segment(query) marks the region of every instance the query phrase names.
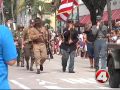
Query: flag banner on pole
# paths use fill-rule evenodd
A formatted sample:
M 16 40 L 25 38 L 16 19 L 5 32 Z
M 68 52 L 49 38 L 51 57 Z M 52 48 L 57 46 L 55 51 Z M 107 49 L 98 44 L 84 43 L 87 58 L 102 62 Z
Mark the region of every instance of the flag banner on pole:
M 61 21 L 67 21 L 67 20 L 70 15 L 69 13 L 62 13 L 58 15 L 57 14 L 57 19 Z
M 59 8 L 58 13 L 64 13 L 72 10 L 73 6 L 73 1 L 75 0 L 62 0 L 61 4 Z
M 79 5 L 78 0 L 74 0 L 74 4 L 75 6 L 79 6 L 80 4 Z
M 74 6 L 78 6 L 79 5 L 78 0 L 61 0 L 61 4 L 59 8 L 57 16 L 58 20 L 67 21 L 67 20 L 70 15 L 70 14 L 74 8 Z

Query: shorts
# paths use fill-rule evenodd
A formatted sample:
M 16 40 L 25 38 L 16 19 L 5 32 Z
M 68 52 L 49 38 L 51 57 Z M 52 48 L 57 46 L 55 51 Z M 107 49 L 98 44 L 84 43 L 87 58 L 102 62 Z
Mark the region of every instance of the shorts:
M 87 43 L 87 49 L 89 57 L 94 58 L 94 47 L 93 43 Z

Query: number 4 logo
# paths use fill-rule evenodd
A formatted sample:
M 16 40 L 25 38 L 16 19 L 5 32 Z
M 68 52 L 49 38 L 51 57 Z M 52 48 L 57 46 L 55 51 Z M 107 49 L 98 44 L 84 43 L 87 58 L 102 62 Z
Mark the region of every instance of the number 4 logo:
M 106 70 L 99 70 L 98 72 L 97 70 L 96 76 L 96 80 L 101 83 L 106 83 L 107 82 L 109 78 L 109 74 L 108 73 Z

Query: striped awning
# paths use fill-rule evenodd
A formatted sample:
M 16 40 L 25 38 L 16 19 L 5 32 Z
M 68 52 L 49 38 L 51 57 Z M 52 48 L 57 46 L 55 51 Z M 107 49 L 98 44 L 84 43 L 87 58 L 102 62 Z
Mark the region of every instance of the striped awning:
M 84 25 L 90 23 L 91 22 L 90 15 L 84 15 L 86 16 L 82 16 L 80 20 L 80 25 Z M 115 9 L 117 10 L 112 10 L 112 18 L 113 22 L 115 20 L 120 20 L 120 9 Z M 108 20 L 108 12 L 106 10 L 103 14 L 103 18 L 102 16 L 103 21 L 107 22 Z

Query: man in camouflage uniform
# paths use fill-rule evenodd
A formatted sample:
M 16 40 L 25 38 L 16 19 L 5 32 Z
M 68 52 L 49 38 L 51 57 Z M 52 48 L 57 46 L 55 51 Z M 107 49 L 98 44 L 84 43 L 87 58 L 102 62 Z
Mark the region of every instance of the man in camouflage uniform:
M 23 31 L 23 27 L 22 26 L 18 26 L 18 29 L 15 31 L 14 36 L 17 49 L 18 54 L 17 61 L 17 66 L 19 66 L 20 65 L 20 61 L 21 61 L 21 67 L 24 67 L 24 60 L 23 62 L 24 59 L 22 57 L 22 39 Z
M 32 44 L 32 42 L 30 38 L 30 33 L 29 33 L 32 28 L 33 28 L 34 24 L 34 20 L 30 20 L 30 26 L 23 31 L 23 35 L 22 46 L 24 51 L 24 55 L 26 62 L 27 66 L 26 67 L 28 71 L 29 69 L 29 59 L 31 59 L 30 70 L 31 71 L 33 71 L 34 57 L 33 49 Z
M 40 18 L 36 18 L 35 20 L 35 24 L 34 27 L 36 28 L 31 29 L 30 32 L 30 37 L 33 43 L 33 49 L 35 58 L 35 62 L 37 70 L 37 74 L 40 74 L 40 70 L 43 71 L 43 64 L 47 58 L 46 41 L 47 43 L 48 41 L 48 33 L 46 29 L 45 28 L 44 26 L 43 28 L 42 22 Z

